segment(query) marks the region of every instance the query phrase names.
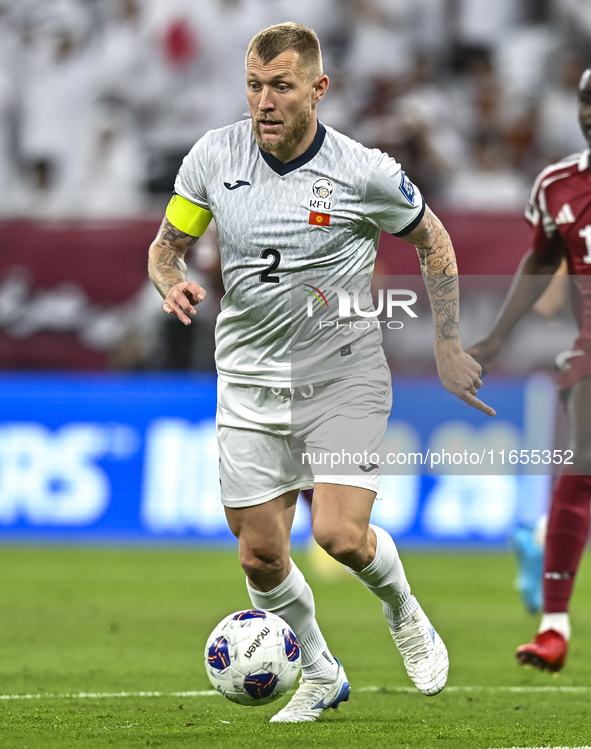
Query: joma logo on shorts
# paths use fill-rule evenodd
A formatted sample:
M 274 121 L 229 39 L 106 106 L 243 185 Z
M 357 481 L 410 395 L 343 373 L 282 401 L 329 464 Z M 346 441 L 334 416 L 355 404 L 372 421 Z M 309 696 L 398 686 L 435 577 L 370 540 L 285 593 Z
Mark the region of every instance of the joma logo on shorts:
M 264 627 L 258 635 L 254 639 L 248 648 L 245 653 L 245 658 L 251 658 L 256 649 L 260 647 L 262 642 L 266 636 L 270 633 L 269 627 Z

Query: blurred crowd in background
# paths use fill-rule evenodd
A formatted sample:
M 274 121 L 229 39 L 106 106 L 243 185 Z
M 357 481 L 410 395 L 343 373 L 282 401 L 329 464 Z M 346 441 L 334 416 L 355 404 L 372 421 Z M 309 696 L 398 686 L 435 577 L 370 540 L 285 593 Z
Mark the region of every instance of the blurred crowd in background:
M 13 256 L 0 279 L 0 366 L 97 367 L 97 358 L 69 355 L 63 345 L 67 334 L 78 336 L 79 348 L 108 353 L 108 366 L 123 369 L 213 369 L 213 329 L 222 289 L 214 224 L 189 259 L 190 276 L 208 289 L 209 295 L 190 329 L 162 315 L 160 298 L 145 276 L 145 252 L 150 240 L 138 235 L 139 257 L 132 265 L 126 240 L 120 239 L 127 258 L 123 265 L 105 268 L 104 252 L 87 254 L 81 262 L 68 261 L 61 281 L 48 281 L 47 260 L 38 259 L 36 228 L 29 238 L 30 260 L 15 248 L 10 219 L 135 219 L 160 221 L 183 156 L 203 133 L 247 117 L 243 59 L 250 39 L 264 27 L 290 19 L 317 30 L 331 87 L 319 108 L 320 120 L 365 144 L 393 154 L 424 193 L 431 206 L 447 214 L 494 213 L 522 215 L 535 175 L 547 164 L 586 147 L 577 122 L 577 86 L 581 73 L 591 62 L 591 2 L 583 0 L 197 0 L 0 0 L 0 218 Z M 541 364 L 549 367 L 554 352 L 568 345 L 572 324 L 569 317 L 536 337 L 522 336 L 507 355 L 507 372 Z M 485 294 L 466 294 L 462 309 L 476 339 L 491 322 L 481 320 Z M 409 343 L 402 357 L 411 368 L 433 368 L 429 328 L 420 353 Z M 50 334 L 43 349 L 41 336 L 32 347 L 22 330 L 22 311 L 36 300 L 38 336 Z M 133 270 L 141 281 L 127 284 L 137 291 L 115 300 L 112 278 Z M 79 258 L 78 241 L 52 238 L 57 257 Z M 528 239 L 517 239 L 506 271 L 498 264 L 493 272 L 512 273 Z M 106 273 L 95 298 L 86 279 Z M 499 292 L 488 306 L 492 320 L 503 296 Z M 555 304 L 545 317 L 553 319 L 564 304 Z M 530 357 L 524 341 L 537 342 Z M 95 305 L 90 315 L 87 298 Z
M 547 163 L 585 147 L 576 119 L 576 88 L 581 72 L 590 62 L 591 4 L 582 0 L 268 0 L 0 0 L 0 216 L 122 217 L 160 210 L 171 190 L 181 158 L 204 132 L 247 116 L 244 88 L 244 54 L 251 37 L 263 27 L 290 19 L 315 29 L 320 38 L 331 89 L 319 110 L 321 120 L 369 146 L 378 147 L 396 156 L 433 205 L 455 210 L 523 211 L 534 175 Z

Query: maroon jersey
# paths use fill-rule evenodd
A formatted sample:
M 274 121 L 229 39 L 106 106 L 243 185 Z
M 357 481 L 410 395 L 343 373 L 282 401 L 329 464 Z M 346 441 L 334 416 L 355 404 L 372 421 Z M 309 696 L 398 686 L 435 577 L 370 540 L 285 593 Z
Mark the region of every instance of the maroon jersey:
M 564 256 L 567 261 L 569 274 L 576 277 L 580 295 L 580 309 L 576 310 L 579 324 L 580 332 L 574 347 L 577 353 L 569 370 L 563 374 L 560 387 L 569 387 L 583 376 L 591 376 L 591 187 L 590 150 L 569 157 L 543 170 L 536 180 L 526 212 L 526 218 L 533 226 L 533 251 L 545 258 Z

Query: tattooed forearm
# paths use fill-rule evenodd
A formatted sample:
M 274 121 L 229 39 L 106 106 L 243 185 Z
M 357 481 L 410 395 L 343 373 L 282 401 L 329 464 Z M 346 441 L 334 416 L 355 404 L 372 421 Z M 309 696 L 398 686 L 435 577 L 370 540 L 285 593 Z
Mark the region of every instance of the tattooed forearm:
M 426 209 L 425 215 L 419 226 L 412 234 L 412 240 L 416 247 L 421 265 L 423 275 L 440 275 L 453 276 L 457 274 L 455 255 L 449 236 L 439 221 L 430 210 Z
M 158 258 L 158 264 L 165 268 L 169 266 L 176 270 L 179 274 L 184 275 L 186 272 L 186 264 L 174 251 L 166 249 L 162 249 Z
M 459 341 L 459 293 L 456 259 L 449 235 L 435 215 L 427 207 L 422 222 L 405 239 L 415 244 L 421 265 L 421 269 L 432 307 L 436 340 Z
M 435 297 L 440 298 L 457 291 L 458 287 L 458 279 L 457 274 L 452 276 L 432 275 L 423 274 L 425 283 L 429 292 L 430 297 Z
M 177 284 L 187 280 L 187 267 L 183 259 L 187 250 L 197 241 L 197 237 L 193 237 L 177 229 L 165 218 L 162 223 L 158 235 L 150 247 L 148 268 L 150 277 L 160 294 L 165 297 L 170 289 Z
M 438 300 L 432 300 L 433 315 L 437 334 L 446 340 L 455 340 L 459 339 L 458 309 L 458 304 L 457 300 Z

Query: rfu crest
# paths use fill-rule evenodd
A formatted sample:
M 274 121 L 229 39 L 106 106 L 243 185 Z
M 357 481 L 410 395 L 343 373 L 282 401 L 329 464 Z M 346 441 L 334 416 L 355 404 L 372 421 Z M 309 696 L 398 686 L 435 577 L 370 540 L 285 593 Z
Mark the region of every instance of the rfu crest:
M 319 210 L 326 211 L 331 211 L 332 205 L 330 198 L 334 190 L 333 182 L 326 178 L 319 178 L 313 183 L 312 190 L 315 197 L 316 198 L 310 199 L 309 206 L 311 210 L 315 211 Z
M 334 188 L 332 183 L 329 179 L 323 178 L 319 178 L 314 184 L 312 188 L 314 195 L 318 198 L 323 200 L 327 200 L 332 195 Z

